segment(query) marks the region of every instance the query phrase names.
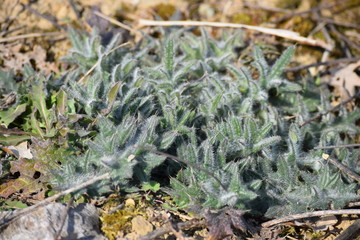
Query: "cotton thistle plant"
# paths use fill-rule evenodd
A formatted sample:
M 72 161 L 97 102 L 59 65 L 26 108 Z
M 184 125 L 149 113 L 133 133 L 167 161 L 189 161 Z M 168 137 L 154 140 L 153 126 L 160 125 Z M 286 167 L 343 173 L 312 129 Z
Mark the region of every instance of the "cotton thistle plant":
M 290 61 L 295 50 L 293 46 L 287 48 L 274 64 L 269 65 L 259 46 L 253 49 L 253 64 L 259 76 L 256 80 L 253 74 L 247 67 L 238 67 L 233 44 L 241 44 L 239 37 L 235 35 L 216 40 L 208 36 L 204 29 L 200 38 L 183 30 L 179 32 L 173 32 L 161 39 L 155 39 L 148 36 L 133 49 L 124 48 L 104 57 L 101 53 L 110 46 L 96 46 L 96 36 L 74 38 L 74 50 L 66 59 L 80 67 L 67 76 L 79 76 L 91 67 L 80 61 L 103 58 L 100 64 L 82 85 L 67 77 L 63 86 L 76 101 L 77 111 L 85 115 L 89 135 L 83 142 L 85 153 L 77 159 L 64 164 L 58 176 L 68 176 L 77 174 L 112 172 L 112 181 L 103 187 L 120 184 L 125 192 L 153 179 L 153 169 L 171 169 L 178 172 L 176 177 L 170 178 L 170 184 L 163 189 L 171 194 L 179 207 L 220 208 L 230 206 L 273 217 L 304 211 L 308 209 L 327 209 L 331 203 L 338 208 L 357 198 L 358 185 L 320 157 L 324 151 L 312 149 L 317 146 L 348 143 L 359 131 L 353 127 L 359 118 L 358 108 L 350 113 L 345 109 L 341 110 L 339 116 L 323 117 L 320 123 L 312 122 L 302 127 L 301 123 L 313 115 L 319 101 L 324 107 L 328 101 L 324 96 L 318 93 L 319 100 L 307 96 L 317 89 L 286 80 L 281 73 Z M 327 151 L 350 166 L 354 166 L 357 154 L 349 150 Z M 184 160 L 180 165 L 169 159 L 165 161 L 170 153 Z M 166 155 L 160 155 L 149 150 L 162 150 Z M 173 38 L 183 38 L 179 45 Z M 113 38 L 111 48 L 119 41 Z M 86 49 L 80 46 L 81 41 L 85 42 Z M 351 128 L 349 134 L 344 133 Z M 66 177 L 61 178 L 66 182 Z

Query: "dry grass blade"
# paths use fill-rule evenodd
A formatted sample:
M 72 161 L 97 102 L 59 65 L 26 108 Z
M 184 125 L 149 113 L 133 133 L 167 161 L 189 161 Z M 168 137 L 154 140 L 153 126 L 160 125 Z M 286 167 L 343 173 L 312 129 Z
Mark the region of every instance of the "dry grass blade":
M 250 30 L 254 30 L 260 32 L 288 39 L 296 41 L 299 43 L 313 46 L 317 46 L 331 51 L 333 48 L 333 46 L 322 41 L 304 37 L 300 36 L 299 33 L 287 30 L 281 29 L 275 29 L 263 27 L 254 26 L 242 24 L 225 23 L 217 22 L 193 21 L 156 21 L 143 19 L 139 19 L 139 27 L 152 26 L 204 26 L 211 27 L 234 28 L 241 28 Z
M 79 84 L 83 84 L 87 76 L 89 76 L 98 65 L 98 63 L 99 65 L 101 61 L 101 57 L 84 75 L 80 78 L 78 82 Z M 129 45 L 130 43 L 131 42 L 128 42 L 121 44 L 113 48 L 107 52 L 102 55 L 105 57 L 112 53 L 113 52 L 118 49 Z

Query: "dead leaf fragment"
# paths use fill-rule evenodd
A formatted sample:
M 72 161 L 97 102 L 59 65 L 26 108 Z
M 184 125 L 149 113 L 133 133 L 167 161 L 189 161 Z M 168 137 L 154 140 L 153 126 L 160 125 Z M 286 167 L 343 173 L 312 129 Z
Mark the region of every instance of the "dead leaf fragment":
M 34 45 L 33 49 L 24 48 L 22 44 L 18 44 L 14 45 L 6 44 L 8 45 L 0 45 L 0 57 L 4 62 L 4 69 L 12 69 L 16 72 L 22 72 L 25 64 L 32 66 L 32 61 L 35 67 L 44 71 L 47 75 L 52 72 L 59 73 L 59 70 L 54 62 L 47 62 L 47 53 L 45 49 L 38 45 Z
M 320 217 L 320 220 L 316 221 L 313 225 L 314 230 L 319 231 L 324 231 L 328 229 L 332 230 L 335 227 L 332 227 L 338 223 L 338 220 L 335 215 L 327 215 L 329 216 L 324 216 Z
M 126 239 L 138 239 L 139 236 L 143 236 L 153 231 L 153 227 L 151 223 L 150 223 L 142 216 L 136 216 L 131 220 L 132 226 L 132 232 L 126 235 Z
M 8 149 L 10 149 L 14 154 L 17 158 L 21 158 L 32 159 L 33 157 L 33 156 L 29 148 L 28 149 L 27 141 L 26 141 L 14 146 L 9 146 Z
M 151 223 L 150 223 L 142 216 L 137 216 L 133 218 L 131 222 L 132 224 L 132 230 L 138 234 L 138 235 L 142 236 L 153 231 L 153 227 Z
M 234 229 L 238 230 L 244 233 L 250 232 L 254 232 L 253 227 L 249 225 L 246 221 L 243 216 L 246 211 L 233 209 L 229 208 L 230 209 L 225 209 L 218 212 L 212 212 L 208 211 L 205 213 L 205 217 L 208 223 L 209 227 L 209 235 L 208 239 L 223 239 L 234 235 Z

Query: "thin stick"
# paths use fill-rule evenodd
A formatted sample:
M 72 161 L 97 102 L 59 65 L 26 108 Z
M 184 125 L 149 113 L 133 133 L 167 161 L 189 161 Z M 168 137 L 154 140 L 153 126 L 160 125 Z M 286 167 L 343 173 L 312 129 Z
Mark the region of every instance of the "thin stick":
M 65 32 L 48 32 L 46 33 L 32 33 L 28 34 L 20 35 L 4 38 L 0 38 L 0 43 L 5 42 L 17 40 L 21 39 L 32 38 L 39 37 L 50 36 L 54 36 L 58 35 L 65 34 Z
M 69 214 L 69 211 L 73 203 L 74 199 L 74 198 L 72 195 L 62 215 L 60 228 L 56 231 L 55 238 L 54 238 L 55 240 L 60 239 L 61 239 L 60 236 L 63 228 L 65 224 L 65 222 Z
M 223 189 L 223 190 L 227 191 L 226 187 L 222 184 L 220 180 L 210 172 L 207 170 L 197 166 L 196 164 L 190 162 L 179 158 L 173 155 L 162 152 L 145 147 L 140 145 L 136 145 L 136 147 L 141 148 L 141 149 L 155 153 L 159 155 L 162 155 L 175 160 L 179 162 L 181 162 L 190 166 L 193 168 L 194 168 L 205 173 L 214 179 Z
M 135 30 L 131 28 L 125 24 L 122 23 L 114 19 L 103 14 L 98 11 L 94 11 L 94 14 L 114 24 L 126 30 L 135 34 L 139 34 L 141 32 L 139 31 Z
M 323 22 L 327 24 L 331 24 L 345 27 L 350 28 L 360 29 L 360 25 L 356 24 L 352 24 L 347 22 L 339 22 L 332 19 L 321 17 L 311 17 L 311 19 L 315 21 L 319 21 Z
M 13 20 L 17 18 L 16 16 L 8 16 L 3 19 L 0 19 L 0 23 L 2 24 L 3 23 L 8 23 Z M 5 29 L 7 28 L 2 28 Z
M 341 210 L 329 210 L 317 211 L 306 213 L 292 215 L 276 219 L 262 223 L 262 227 L 266 228 L 282 223 L 292 221 L 299 219 L 314 217 L 330 215 L 360 215 L 360 209 L 345 209 Z
M 331 24 L 330 26 L 329 24 L 331 32 L 335 35 L 340 39 L 344 41 L 345 43 L 358 51 L 360 51 L 360 46 L 358 44 L 354 43 L 344 35 L 337 30 L 334 26 L 334 25 Z
M 358 92 L 358 93 L 347 99 L 348 100 L 343 101 L 337 105 L 330 109 L 325 112 L 319 114 L 309 119 L 304 121 L 304 122 L 299 125 L 299 127 L 302 127 L 307 124 L 327 114 L 334 111 L 341 106 L 346 104 L 353 100 L 354 99 L 360 96 L 360 92 Z
M 191 21 L 157 21 L 141 19 L 139 21 L 139 27 L 150 26 L 199 26 L 218 27 L 237 28 L 241 28 L 258 31 L 264 33 L 281 37 L 293 40 L 303 44 L 321 47 L 328 50 L 330 50 L 334 47 L 322 41 L 308 38 L 300 36 L 299 33 L 287 30 L 281 29 L 275 29 L 255 26 L 240 24 L 227 23 L 215 22 Z
M 338 161 L 332 158 L 327 154 L 322 154 L 323 159 L 327 160 L 329 162 L 339 169 L 341 171 L 347 175 L 351 178 L 360 183 L 360 176 L 356 173 L 354 172 L 350 169 Z
M 94 69 L 98 66 L 103 58 L 109 55 L 116 50 L 125 46 L 129 45 L 131 43 L 129 42 L 125 42 L 127 43 L 123 43 L 113 48 L 107 52 L 103 54 L 102 58 L 99 58 L 95 64 L 79 79 L 78 83 L 81 84 L 82 84 L 87 76 L 91 74 Z
M 332 40 L 330 35 L 325 25 L 322 26 L 325 26 L 321 28 L 321 31 L 325 37 L 326 41 L 326 42 L 331 43 L 334 45 L 334 41 Z M 330 51 L 326 50 L 325 50 L 322 55 L 321 62 L 323 62 L 327 61 L 330 55 Z M 314 11 L 314 15 L 318 17 L 320 17 L 320 11 Z M 322 72 L 325 67 L 326 66 L 321 66 L 318 68 L 318 72 Z M 321 25 L 323 24 L 318 24 Z
M 360 60 L 360 56 L 356 57 L 350 58 L 344 58 L 333 60 L 326 61 L 324 62 L 314 63 L 306 65 L 299 66 L 291 68 L 284 69 L 284 72 L 292 72 L 313 67 L 315 67 L 323 65 L 331 65 L 341 63 L 353 62 L 354 61 Z
M 100 176 L 96 177 L 95 177 L 79 185 L 61 192 L 43 200 L 36 204 L 27 208 L 22 209 L 17 211 L 11 216 L 8 218 L 4 217 L 6 218 L 1 219 L 0 223 L 0 227 L 7 225 L 17 218 L 24 215 L 29 213 L 40 207 L 44 206 L 57 199 L 67 194 L 77 191 L 90 185 L 98 181 L 111 178 L 109 173 L 106 173 Z
M 318 147 L 314 147 L 314 149 L 328 149 L 343 148 L 347 148 L 360 147 L 360 144 L 347 144 L 343 145 L 331 146 Z

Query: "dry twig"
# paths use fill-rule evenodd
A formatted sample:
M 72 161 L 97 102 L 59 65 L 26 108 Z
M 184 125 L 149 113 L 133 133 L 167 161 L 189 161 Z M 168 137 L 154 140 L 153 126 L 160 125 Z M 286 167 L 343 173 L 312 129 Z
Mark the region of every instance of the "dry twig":
M 356 57 L 350 58 L 344 58 L 333 60 L 326 61 L 324 62 L 314 63 L 306 65 L 297 66 L 297 67 L 288 68 L 284 69 L 284 72 L 293 72 L 298 71 L 309 68 L 314 67 L 320 66 L 323 65 L 332 65 L 340 63 L 344 63 L 353 62 L 359 60 L 360 60 L 360 56 Z
M 266 228 L 270 227 L 274 225 L 280 224 L 282 223 L 306 218 L 323 216 L 332 215 L 360 215 L 360 209 L 345 209 L 341 210 L 329 210 L 317 211 L 306 213 L 292 215 L 276 219 L 262 223 L 262 227 Z
M 111 178 L 109 173 L 106 173 L 102 175 L 89 180 L 79 185 L 54 195 L 43 200 L 36 204 L 26 208 L 16 211 L 12 216 L 8 217 L 9 218 L 5 217 L 0 221 L 0 228 L 9 224 L 13 221 L 19 217 L 29 213 L 35 210 L 40 207 L 44 206 L 57 199 L 63 196 L 73 192 L 77 191 L 86 187 L 98 181 L 107 179 Z
M 347 45 L 357 50 L 358 51 L 360 51 L 360 46 L 357 44 L 353 42 L 340 32 L 333 26 L 335 25 L 330 24 L 330 29 L 333 34 L 337 36 L 340 40 L 344 41 Z
M 332 158 L 327 154 L 322 154 L 323 159 L 327 160 L 329 162 L 339 169 L 341 171 L 347 175 L 351 178 L 360 183 L 360 176 L 356 173 L 354 172 L 350 169 L 338 161 Z
M 339 107 L 348 103 L 354 99 L 360 96 L 360 92 L 358 92 L 358 93 L 347 99 L 348 100 L 343 101 L 337 105 L 330 109 L 315 116 L 306 120 L 298 126 L 301 127 L 302 127 L 307 124 L 327 114 L 334 111 L 339 108 Z
M 360 144 L 344 144 L 346 145 L 331 146 L 318 147 L 314 147 L 314 149 L 328 149 L 343 148 L 347 148 L 360 147 Z
M 32 33 L 28 34 L 20 35 L 4 38 L 0 38 L 0 43 L 5 42 L 13 41 L 21 39 L 32 38 L 38 37 L 51 36 L 55 36 L 63 34 L 65 34 L 65 32 L 48 32 L 46 33 Z
M 76 17 L 79 21 L 81 18 L 81 12 L 77 9 L 76 4 L 74 1 L 75 0 L 68 0 L 70 6 L 76 16 Z
M 173 227 L 170 222 L 162 227 L 161 227 L 151 232 L 144 236 L 137 238 L 140 240 L 148 240 L 155 239 L 165 234 L 172 232 L 174 228 Z M 193 228 L 202 227 L 207 227 L 207 221 L 205 220 L 190 220 L 192 221 L 182 222 L 177 224 L 176 227 L 177 229 L 182 230 Z

